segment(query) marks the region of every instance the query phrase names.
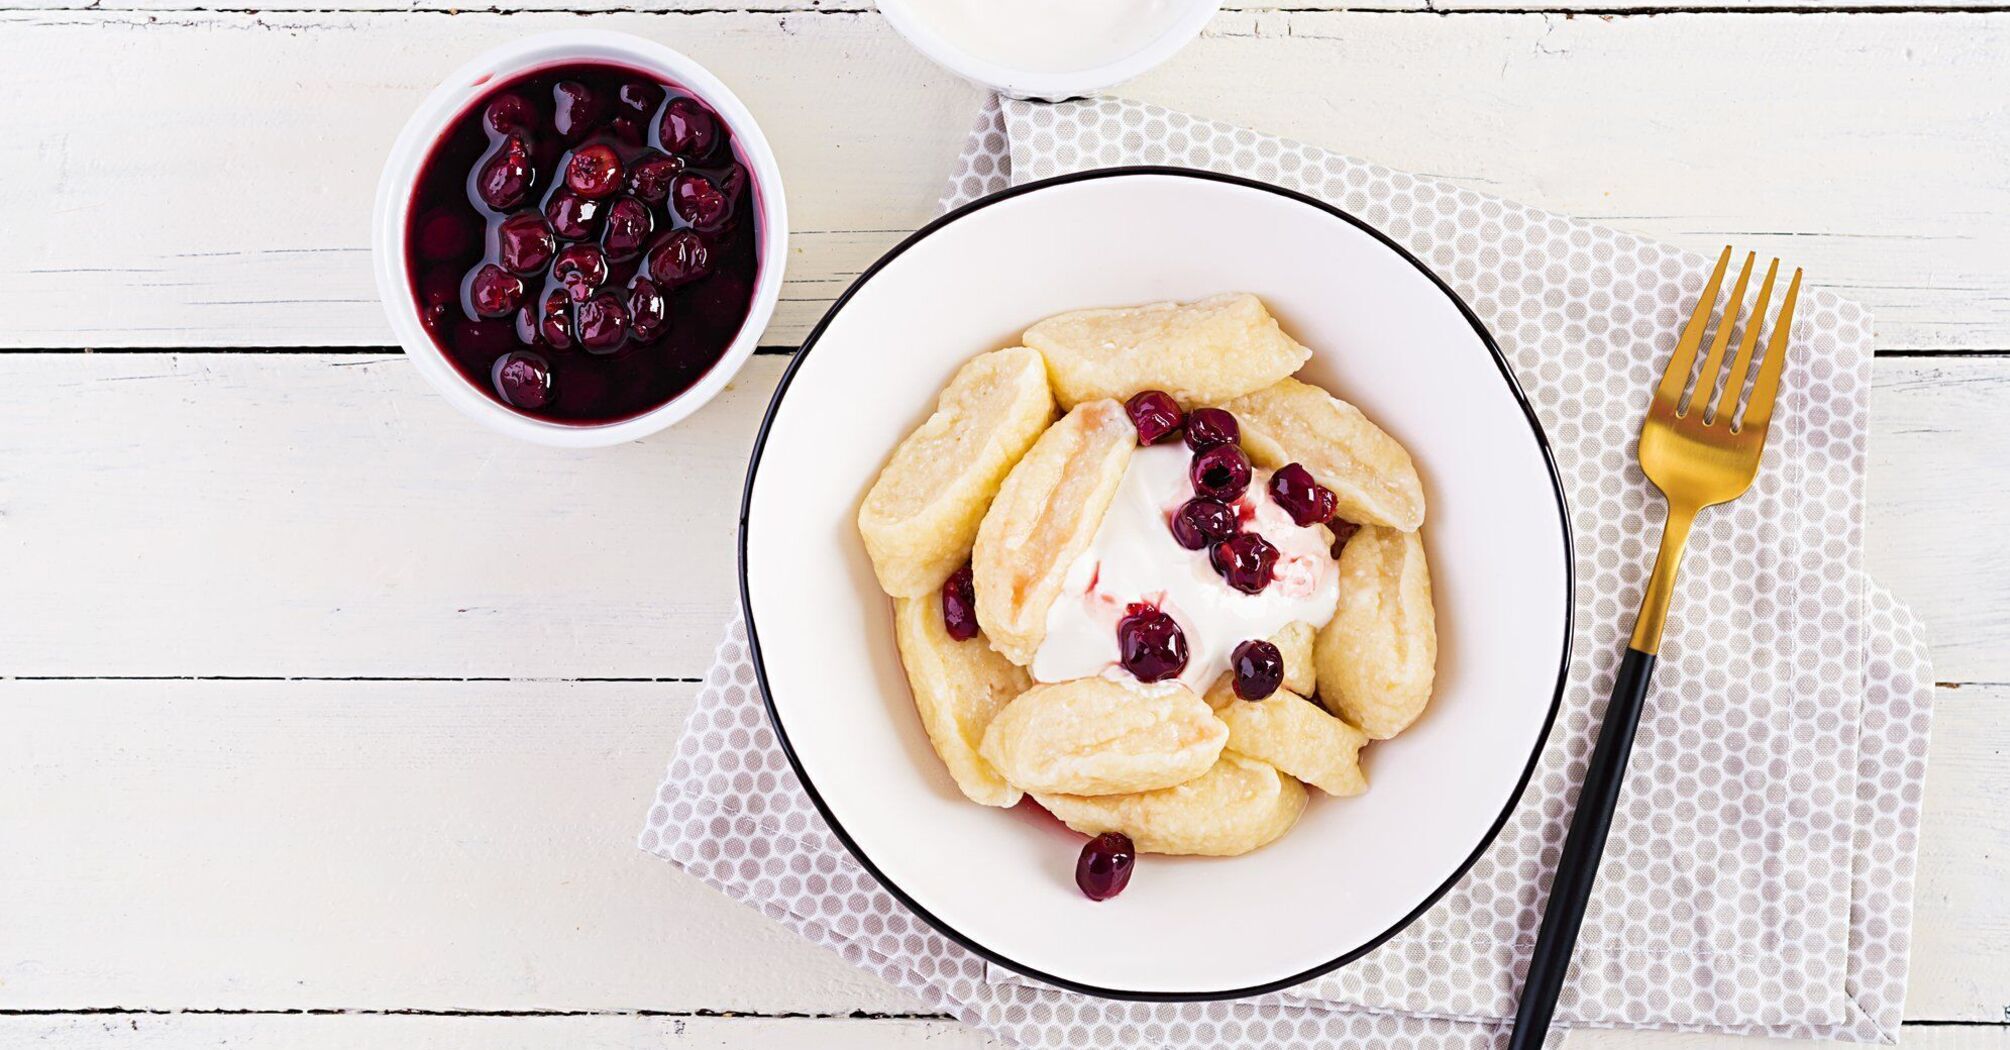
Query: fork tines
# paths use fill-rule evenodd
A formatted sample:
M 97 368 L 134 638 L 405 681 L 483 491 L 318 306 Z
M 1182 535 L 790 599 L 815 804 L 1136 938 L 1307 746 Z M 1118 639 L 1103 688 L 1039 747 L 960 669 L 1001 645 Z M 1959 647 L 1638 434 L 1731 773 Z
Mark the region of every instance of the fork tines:
M 1770 262 L 1728 373 L 1721 368 L 1733 328 L 1737 328 L 1756 254 L 1748 252 L 1716 325 L 1708 354 L 1700 370 L 1693 367 L 1705 330 L 1715 312 L 1720 287 L 1734 250 L 1725 246 L 1689 320 L 1655 394 L 1653 409 L 1693 426 L 1714 427 L 1720 421 L 1729 421 L 1732 434 L 1756 426 L 1762 434 L 1773 409 L 1802 276 L 1800 268 L 1795 269 L 1747 400 L 1742 420 L 1733 418 L 1747 385 L 1760 327 L 1764 324 L 1780 260 Z M 1687 419 L 1698 397 L 1706 409 L 1696 420 Z

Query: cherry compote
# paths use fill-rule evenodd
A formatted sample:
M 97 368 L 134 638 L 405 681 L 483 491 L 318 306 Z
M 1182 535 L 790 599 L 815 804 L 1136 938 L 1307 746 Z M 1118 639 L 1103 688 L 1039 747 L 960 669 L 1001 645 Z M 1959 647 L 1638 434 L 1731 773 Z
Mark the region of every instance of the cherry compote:
M 690 388 L 718 361 L 748 318 L 758 269 L 759 216 L 747 166 L 728 127 L 701 99 L 652 75 L 612 64 L 580 63 L 540 69 L 494 85 L 452 124 L 422 165 L 405 233 L 415 297 L 427 332 L 469 382 L 519 413 L 563 423 L 596 424 L 626 419 L 658 407 Z

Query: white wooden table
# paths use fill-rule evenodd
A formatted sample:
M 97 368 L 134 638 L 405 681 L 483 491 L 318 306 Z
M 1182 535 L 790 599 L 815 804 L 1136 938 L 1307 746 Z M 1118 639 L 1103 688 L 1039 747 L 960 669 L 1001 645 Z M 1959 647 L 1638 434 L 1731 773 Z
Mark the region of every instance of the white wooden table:
M 518 0 L 507 13 L 452 10 L 448 0 L 25 0 L 0 0 L 0 681 L 0 1045 L 542 1047 L 976 1047 L 985 1041 L 633 848 L 632 838 L 730 607 L 733 507 L 757 417 L 794 344 L 854 273 L 928 216 L 980 96 L 913 54 L 861 0 Z M 1228 9 L 1194 47 L 1126 92 L 1711 251 L 1725 241 L 1782 254 L 1878 314 L 1869 562 L 1930 624 L 1939 687 L 1905 1042 L 1934 1050 L 2010 1050 L 2010 302 L 2010 1 L 1764 0 L 1649 8 L 1544 0 L 1286 0 L 1293 10 Z M 367 214 L 380 160 L 410 108 L 446 69 L 499 40 L 584 21 L 664 40 L 712 66 L 760 115 L 783 163 L 797 226 L 784 301 L 759 356 L 707 410 L 656 440 L 591 455 L 542 450 L 489 436 L 436 399 L 390 345 L 368 271 Z M 1579 1032 L 1573 1048 L 1724 1047 L 1735 1039 Z M 523 548 L 558 532 L 577 553 L 526 573 Z

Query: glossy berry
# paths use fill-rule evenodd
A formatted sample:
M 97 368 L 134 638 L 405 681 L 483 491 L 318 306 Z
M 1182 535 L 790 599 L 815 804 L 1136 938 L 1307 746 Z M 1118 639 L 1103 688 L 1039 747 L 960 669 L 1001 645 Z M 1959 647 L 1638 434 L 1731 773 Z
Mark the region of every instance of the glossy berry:
M 549 404 L 553 397 L 553 377 L 548 364 L 539 354 L 520 350 L 505 354 L 496 361 L 491 371 L 492 381 L 498 396 L 505 404 L 522 409 L 539 409 Z
M 704 105 L 691 98 L 679 98 L 671 102 L 665 109 L 659 128 L 659 135 L 664 149 L 692 160 L 700 160 L 711 154 L 721 136 L 717 119 Z
M 1136 854 L 1131 838 L 1120 832 L 1105 832 L 1086 842 L 1078 859 L 1075 876 L 1078 887 L 1092 900 L 1101 901 L 1116 896 L 1126 887 L 1135 864 Z
M 1332 549 L 1332 555 L 1337 559 L 1348 542 L 1360 529 L 1360 525 L 1337 518 L 1328 521 L 1328 526 L 1334 536 L 1334 543 Z
M 683 162 L 677 158 L 652 152 L 638 159 L 629 166 L 628 189 L 630 194 L 646 203 L 661 204 L 667 200 L 673 178 L 683 170 Z
M 966 563 L 946 580 L 941 590 L 941 601 L 945 630 L 952 639 L 966 641 L 973 639 L 979 632 L 979 624 L 976 616 L 973 571 L 972 566 Z
M 1198 497 L 1184 503 L 1174 511 L 1170 519 L 1170 529 L 1176 541 L 1187 550 L 1204 550 L 1236 534 L 1238 523 L 1235 511 L 1223 503 Z
M 512 315 L 522 303 L 525 291 L 524 283 L 519 277 L 494 264 L 484 264 L 473 273 L 468 284 L 468 297 L 473 313 L 482 318 L 502 318 Z
M 695 173 L 685 171 L 672 181 L 671 204 L 677 214 L 692 226 L 702 231 L 713 231 L 723 226 L 730 213 L 730 203 L 724 194 L 706 178 Z
M 642 122 L 626 114 L 610 120 L 607 125 L 608 133 L 628 145 L 638 147 L 644 145 L 645 135 Z
M 647 207 L 640 201 L 631 197 L 623 197 L 614 201 L 608 210 L 602 244 L 609 258 L 618 261 L 624 261 L 639 255 L 653 228 L 653 220 Z
M 586 198 L 567 191 L 560 191 L 552 196 L 545 206 L 545 215 L 556 235 L 567 240 L 582 240 L 591 237 L 604 209 L 601 201 Z
M 1187 446 L 1197 453 L 1219 446 L 1234 444 L 1239 441 L 1239 425 L 1232 414 L 1220 408 L 1198 408 L 1188 414 L 1185 438 Z
M 562 285 L 570 297 L 576 302 L 585 300 L 609 278 L 609 265 L 604 251 L 596 245 L 577 244 L 568 246 L 557 253 L 552 265 L 551 273 Z
M 553 88 L 554 109 L 553 128 L 568 141 L 576 141 L 598 123 L 603 111 L 602 101 L 591 89 L 576 81 L 558 82 Z
M 669 235 L 652 248 L 648 260 L 650 275 L 664 287 L 668 288 L 692 282 L 708 275 L 712 268 L 711 251 L 701 236 L 689 230 L 681 230 Z
M 1171 395 L 1159 390 L 1146 390 L 1135 395 L 1126 402 L 1125 409 L 1137 432 L 1139 445 L 1156 444 L 1174 435 L 1184 425 L 1185 415 Z
M 1231 656 L 1232 687 L 1238 697 L 1247 701 L 1258 701 L 1268 697 L 1281 687 L 1285 672 L 1283 659 L 1278 647 L 1268 641 L 1250 640 L 1237 645 Z
M 551 261 L 557 250 L 556 239 L 549 225 L 543 217 L 534 212 L 512 216 L 497 227 L 497 246 L 499 261 L 503 267 L 513 273 L 526 276 L 540 272 Z
M 1269 480 L 1268 490 L 1272 500 L 1288 513 L 1298 526 L 1309 526 L 1325 523 L 1332 518 L 1337 502 L 1335 493 L 1318 483 L 1304 466 L 1294 462 L 1278 469 Z
M 632 337 L 639 342 L 648 343 L 659 339 L 668 328 L 668 305 L 666 297 L 651 280 L 637 277 L 630 286 L 627 303 Z
M 657 84 L 646 81 L 632 80 L 621 84 L 616 93 L 617 108 L 625 114 L 640 118 L 652 116 L 664 97 L 665 91 Z
M 1117 625 L 1120 665 L 1142 682 L 1155 682 L 1178 676 L 1185 668 L 1189 657 L 1187 642 L 1182 629 L 1172 617 L 1154 606 L 1134 603 Z
M 540 332 L 540 308 L 532 302 L 526 302 L 513 313 L 512 325 L 517 342 L 526 346 L 541 346 L 543 342 Z
M 727 199 L 729 207 L 736 206 L 748 187 L 748 176 L 745 168 L 737 163 L 731 163 L 715 178 L 715 183 Z
M 566 165 L 565 182 L 568 188 L 583 197 L 594 199 L 607 197 L 621 188 L 625 175 L 625 170 L 613 148 L 603 144 L 593 144 L 574 151 Z
M 1260 593 L 1271 581 L 1278 554 L 1277 549 L 1257 533 L 1241 533 L 1215 546 L 1211 552 L 1211 563 L 1215 569 L 1231 587 L 1248 594 Z
M 589 351 L 608 352 L 618 347 L 627 337 L 631 320 L 626 306 L 614 294 L 600 294 L 580 303 L 575 310 L 575 326 L 576 336 L 581 345 Z
M 1226 503 L 1234 501 L 1246 491 L 1252 478 L 1252 469 L 1249 461 L 1240 448 L 1232 443 L 1211 447 L 1195 456 L 1190 467 L 1189 476 L 1195 492 L 1199 495 Z M 1189 414 L 1188 427 L 1189 443 L 1193 430 L 1193 423 L 1199 412 Z
M 535 172 L 529 148 L 524 139 L 511 134 L 501 141 L 482 165 L 477 175 L 476 190 L 481 202 L 496 211 L 505 211 L 516 207 L 526 200 L 535 181 Z
M 512 92 L 499 96 L 488 105 L 484 112 L 484 121 L 489 129 L 499 134 L 531 131 L 537 119 L 537 114 L 531 103 L 522 95 Z
M 546 297 L 541 313 L 538 332 L 543 343 L 557 350 L 571 349 L 573 342 L 571 299 L 563 289 L 552 290 Z

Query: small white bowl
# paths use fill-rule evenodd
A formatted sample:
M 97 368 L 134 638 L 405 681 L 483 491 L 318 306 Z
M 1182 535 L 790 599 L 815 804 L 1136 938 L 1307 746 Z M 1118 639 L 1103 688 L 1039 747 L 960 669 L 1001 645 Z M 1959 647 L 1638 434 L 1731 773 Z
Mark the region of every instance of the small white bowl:
M 1062 72 L 1019 69 L 977 55 L 941 34 L 915 8 L 931 0 L 877 0 L 878 9 L 904 38 L 934 62 L 978 84 L 1015 98 L 1054 101 L 1091 95 L 1136 77 L 1165 61 L 1196 37 L 1219 9 L 1220 0 L 1168 0 L 1176 14 L 1163 32 L 1138 50 L 1099 64 Z
M 495 431 L 541 444 L 575 448 L 608 446 L 645 437 L 686 418 L 719 392 L 753 353 L 779 297 L 787 255 L 787 212 L 779 166 L 753 115 L 724 84 L 697 62 L 668 47 L 628 34 L 596 30 L 571 30 L 537 35 L 490 50 L 453 72 L 422 102 L 396 139 L 380 178 L 373 220 L 373 262 L 380 294 L 397 340 L 422 374 L 450 404 Z M 573 424 L 543 420 L 512 410 L 475 387 L 454 365 L 420 323 L 407 254 L 405 230 L 420 168 L 447 128 L 496 83 L 540 68 L 575 62 L 605 62 L 634 68 L 692 92 L 710 106 L 725 123 L 752 176 L 759 227 L 759 262 L 748 317 L 718 361 L 694 385 L 666 403 L 635 416 L 609 423 Z
M 742 519 L 742 588 L 754 663 L 778 739 L 833 831 L 889 891 L 953 940 L 1039 981 L 1106 997 L 1205 1000 L 1259 994 L 1296 983 L 1358 958 L 1411 922 L 1467 872 L 1512 814 L 1546 738 L 1569 664 L 1573 583 L 1569 516 L 1541 428 L 1489 334 L 1450 289 L 1392 241 L 1326 203 L 1244 179 L 1175 169 L 1104 169 L 1016 187 L 967 206 L 929 225 L 868 268 L 819 325 L 782 379 L 753 452 Z M 1255 292 L 1314 355 L 1303 374 L 1354 402 L 1411 450 L 1429 493 L 1425 534 L 1437 602 L 1440 655 L 1433 703 L 1414 727 L 1364 752 L 1370 788 L 1357 799 L 1314 797 L 1295 830 L 1262 850 L 1236 859 L 1143 856 L 1123 896 L 1097 904 L 1071 881 L 1082 838 L 1043 818 L 971 804 L 951 782 L 918 720 L 893 639 L 891 615 L 854 528 L 858 502 L 896 443 L 929 413 L 943 384 L 974 353 L 1015 344 L 1026 325 L 1061 310 L 1196 298 L 1228 290 Z

